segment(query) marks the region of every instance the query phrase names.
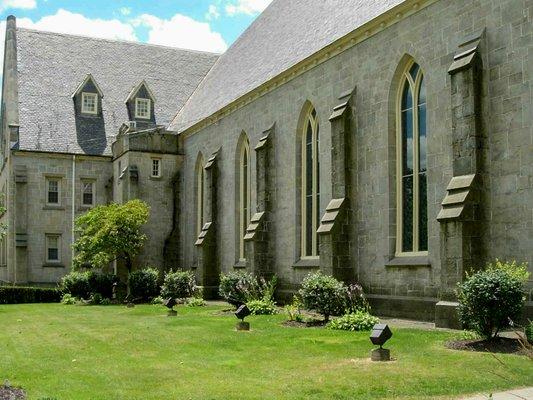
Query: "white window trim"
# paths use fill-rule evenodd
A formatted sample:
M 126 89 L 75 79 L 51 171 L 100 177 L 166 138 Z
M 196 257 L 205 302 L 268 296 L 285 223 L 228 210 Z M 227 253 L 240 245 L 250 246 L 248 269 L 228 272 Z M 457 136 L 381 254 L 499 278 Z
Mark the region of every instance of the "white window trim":
M 154 178 L 161 178 L 162 174 L 162 159 L 160 158 L 151 158 L 151 177 Z M 154 174 L 154 161 L 158 161 L 158 165 L 157 174 Z
M 251 184 L 250 170 L 251 172 L 250 163 L 250 149 L 248 139 L 245 139 L 241 147 L 239 162 L 239 261 L 245 261 L 245 246 L 244 239 L 251 216 L 251 189 L 250 182 Z M 244 163 L 245 157 L 247 157 L 246 170 L 246 183 L 244 179 Z M 244 206 L 245 200 L 245 194 L 246 196 L 246 211 Z
M 60 206 L 61 204 L 61 178 L 51 177 L 46 177 L 45 180 L 45 187 L 46 205 L 51 206 Z M 56 203 L 50 203 L 49 200 L 49 183 L 52 181 L 57 181 L 58 185 L 57 189 L 58 197 L 58 202 Z
M 59 234 L 46 234 L 45 237 L 45 253 L 46 251 L 45 258 L 47 263 L 55 263 L 53 264 L 61 263 L 61 235 Z M 58 258 L 56 259 L 50 259 L 49 256 L 49 251 L 50 247 L 49 242 L 52 237 L 57 238 L 57 242 Z
M 143 119 L 147 119 L 147 120 L 151 118 L 151 99 L 145 98 L 136 98 L 135 101 L 135 118 Z M 142 102 L 146 102 L 147 106 L 147 115 L 140 115 L 139 112 L 139 104 Z
M 95 205 L 96 201 L 96 182 L 93 180 L 86 179 L 82 179 L 81 184 L 82 182 L 81 193 L 81 203 L 83 207 L 92 207 Z M 90 204 L 85 203 L 84 199 L 84 195 L 85 185 L 87 184 L 91 184 L 92 188 L 92 203 Z
M 81 113 L 86 114 L 97 115 L 98 113 L 98 95 L 97 93 L 87 92 L 82 92 Z M 85 108 L 85 98 L 88 97 L 94 97 L 95 106 L 94 110 L 90 110 Z
M 418 106 L 419 86 L 424 76 L 422 70 L 418 73 L 416 81 L 413 80 L 409 72 L 415 61 L 411 60 L 406 66 L 401 78 L 401 83 L 397 92 L 396 103 L 396 210 L 396 242 L 395 257 L 407 257 L 428 256 L 430 251 L 416 251 L 406 252 L 402 250 L 403 246 L 403 202 L 402 195 L 403 191 L 402 176 L 402 133 L 402 95 L 406 84 L 410 84 L 412 89 L 413 103 L 413 121 L 418 121 L 414 123 L 413 134 L 413 138 L 419 138 L 418 113 Z M 419 173 L 413 173 L 413 246 L 416 250 L 419 245 L 419 211 L 420 207 L 418 194 L 419 190 Z M 418 171 L 420 162 L 419 155 L 419 140 L 413 140 L 413 171 Z
M 312 116 L 313 111 L 315 111 L 314 107 L 310 107 L 306 115 L 305 120 L 301 134 L 301 220 L 301 240 L 300 259 L 305 260 L 314 260 L 319 259 L 318 248 L 318 234 L 316 233 L 318 229 L 318 218 L 315 218 L 311 221 L 313 233 L 312 238 L 312 255 L 306 255 L 307 241 L 306 233 L 307 223 L 306 217 L 307 211 L 306 197 L 307 187 L 307 181 L 306 177 L 307 169 L 307 163 L 306 140 L 308 124 L 312 123 L 312 142 L 313 164 L 312 168 L 317 171 L 318 165 L 317 161 L 319 156 L 318 141 L 318 132 L 319 124 L 318 115 Z M 312 206 L 312 215 L 317 216 L 319 205 L 316 200 L 319 181 L 318 183 L 319 173 L 313 173 L 312 192 L 313 199 Z

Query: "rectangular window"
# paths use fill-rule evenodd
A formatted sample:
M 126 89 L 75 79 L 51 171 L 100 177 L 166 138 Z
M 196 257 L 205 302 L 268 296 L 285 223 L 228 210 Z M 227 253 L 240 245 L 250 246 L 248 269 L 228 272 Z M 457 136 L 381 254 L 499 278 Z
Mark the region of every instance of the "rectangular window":
M 151 99 L 137 98 L 135 102 L 135 117 L 138 118 L 146 119 L 150 119 L 151 115 L 150 116 L 151 106 Z
M 152 177 L 161 177 L 161 160 L 159 159 L 152 159 Z
M 60 179 L 58 178 L 47 178 L 46 182 L 47 194 L 47 204 L 55 205 L 59 205 L 60 183 Z
M 82 113 L 89 114 L 97 114 L 97 104 L 98 98 L 96 93 L 92 93 L 82 92 Z
M 51 262 L 56 263 L 60 262 L 60 235 L 46 235 L 46 252 L 47 262 Z
M 92 206 L 94 205 L 95 193 L 95 182 L 91 181 L 82 181 L 82 205 L 85 206 Z

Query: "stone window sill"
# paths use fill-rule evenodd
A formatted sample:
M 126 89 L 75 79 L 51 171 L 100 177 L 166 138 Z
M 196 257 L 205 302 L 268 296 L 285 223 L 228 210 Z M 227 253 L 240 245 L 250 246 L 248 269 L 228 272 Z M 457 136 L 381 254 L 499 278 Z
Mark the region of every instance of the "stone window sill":
M 43 210 L 65 210 L 65 207 L 60 205 L 45 205 L 43 208 Z
M 63 264 L 59 263 L 52 263 L 48 262 L 48 263 L 43 264 L 43 268 L 65 268 L 65 266 Z
M 78 208 L 78 211 L 87 211 L 93 208 L 95 206 L 93 205 L 83 205 Z
M 432 267 L 428 256 L 406 256 L 404 257 L 396 257 L 391 260 L 384 265 L 390 267 L 428 267 Z
M 247 265 L 246 260 L 240 260 L 234 265 L 234 269 L 242 269 L 246 268 Z
M 163 179 L 163 177 L 161 176 L 150 176 L 149 180 L 150 179 L 151 180 L 158 181 L 162 181 Z
M 294 269 L 315 269 L 320 267 L 320 260 L 317 256 L 317 258 L 306 258 L 298 260 L 293 266 Z

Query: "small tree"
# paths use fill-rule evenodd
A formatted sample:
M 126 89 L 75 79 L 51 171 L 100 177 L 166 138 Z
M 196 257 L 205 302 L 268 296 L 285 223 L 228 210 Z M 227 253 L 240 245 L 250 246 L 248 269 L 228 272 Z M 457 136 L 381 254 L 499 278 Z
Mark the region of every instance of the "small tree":
M 346 298 L 346 289 L 343 284 L 331 276 L 325 275 L 320 272 L 310 274 L 304 278 L 299 294 L 302 300 L 304 307 L 309 310 L 314 310 L 324 316 L 324 321 L 328 322 L 331 315 L 340 315 L 344 313 Z
M 76 219 L 76 227 L 79 237 L 73 245 L 76 255 L 74 259 L 74 267 L 86 266 L 93 267 L 103 267 L 115 260 L 123 260 L 130 275 L 135 257 L 140 251 L 147 237 L 141 232 L 141 227 L 147 222 L 149 215 L 149 208 L 147 204 L 139 200 L 132 200 L 124 204 L 113 203 L 108 205 L 96 207 Z

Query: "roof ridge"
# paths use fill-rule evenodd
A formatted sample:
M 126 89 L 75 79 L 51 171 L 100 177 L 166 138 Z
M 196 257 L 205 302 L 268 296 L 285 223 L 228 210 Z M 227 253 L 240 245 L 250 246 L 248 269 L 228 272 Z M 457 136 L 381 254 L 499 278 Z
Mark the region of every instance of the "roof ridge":
M 157 48 L 161 48 L 178 51 L 216 56 L 220 57 L 221 53 L 217 53 L 199 50 L 176 47 L 165 45 L 153 44 L 149 43 L 130 40 L 120 39 L 113 39 L 105 38 L 93 37 L 86 35 L 75 34 L 69 33 L 48 31 L 24 27 L 17 26 L 17 31 L 24 31 L 41 34 L 47 35 L 67 37 L 71 37 L 83 39 L 87 39 L 96 41 L 100 41 L 112 43 L 121 43 L 142 46 Z

